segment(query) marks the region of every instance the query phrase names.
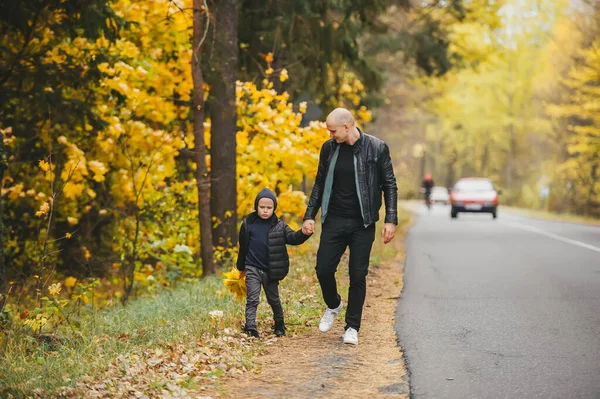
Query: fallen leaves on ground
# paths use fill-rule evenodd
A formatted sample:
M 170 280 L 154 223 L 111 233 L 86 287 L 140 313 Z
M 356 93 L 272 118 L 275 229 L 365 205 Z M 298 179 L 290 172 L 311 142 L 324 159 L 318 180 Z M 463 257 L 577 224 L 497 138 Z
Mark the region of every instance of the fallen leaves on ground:
M 236 376 L 248 371 L 243 361 L 245 355 L 257 349 L 253 338 L 249 338 L 244 334 L 236 331 L 226 327 L 218 337 L 205 336 L 202 340 L 191 343 L 182 343 L 149 349 L 139 353 L 130 353 L 121 355 L 110 363 L 102 379 L 83 378 L 74 388 L 66 388 L 59 393 L 60 397 L 115 398 L 172 398 L 198 398 L 198 392 L 202 392 L 204 387 L 221 376 Z M 45 396 L 40 392 L 40 397 Z

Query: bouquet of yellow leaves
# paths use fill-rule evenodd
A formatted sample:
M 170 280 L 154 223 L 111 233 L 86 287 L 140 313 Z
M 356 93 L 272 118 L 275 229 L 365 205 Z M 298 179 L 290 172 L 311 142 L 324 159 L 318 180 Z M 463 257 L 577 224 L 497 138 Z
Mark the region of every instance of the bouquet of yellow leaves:
M 236 300 L 241 301 L 247 296 L 246 283 L 246 279 L 245 274 L 242 276 L 240 271 L 233 267 L 229 273 L 223 273 L 224 279 L 223 283 L 228 289 L 232 293 L 236 295 Z

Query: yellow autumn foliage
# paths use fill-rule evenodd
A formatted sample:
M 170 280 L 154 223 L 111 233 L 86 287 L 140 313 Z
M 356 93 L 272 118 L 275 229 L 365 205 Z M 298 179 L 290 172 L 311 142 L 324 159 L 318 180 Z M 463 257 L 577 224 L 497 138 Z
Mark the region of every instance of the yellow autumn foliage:
M 315 176 L 318 162 L 318 155 L 321 144 L 328 138 L 324 124 L 315 122 L 306 127 L 301 127 L 302 113 L 295 111 L 287 93 L 278 94 L 274 89 L 260 88 L 250 82 L 238 82 L 236 91 L 238 115 L 237 150 L 238 196 L 238 214 L 243 215 L 249 213 L 253 208 L 254 197 L 261 188 L 267 187 L 279 193 L 281 198 L 278 206 L 282 211 L 300 216 L 304 213 L 304 203 L 297 198 L 305 199 L 303 193 L 298 191 L 304 176 Z M 296 201 L 287 200 L 295 196 Z
M 223 281 L 224 286 L 227 287 L 228 291 L 235 295 L 236 300 L 241 301 L 247 296 L 246 281 L 245 275 L 241 277 L 241 272 L 234 267 L 230 272 L 223 273 L 224 280 Z
M 70 288 L 74 287 L 77 282 L 77 278 L 70 276 L 65 279 L 64 284 L 65 287 Z
M 101 59 L 93 85 L 80 91 L 68 84 L 58 87 L 44 86 L 43 92 L 49 96 L 60 91 L 69 100 L 86 105 L 97 120 L 83 118 L 66 127 L 59 124 L 40 123 L 37 132 L 41 152 L 26 180 L 9 169 L 4 176 L 2 194 L 25 211 L 37 216 L 32 223 L 43 226 L 49 213 L 53 212 L 49 251 L 73 254 L 79 264 L 97 263 L 113 273 L 107 286 L 121 288 L 121 271 L 130 258 L 136 239 L 137 258 L 134 262 L 136 285 L 146 287 L 168 285 L 171 278 L 197 277 L 201 272 L 194 255 L 199 253 L 199 236 L 196 182 L 192 175 L 196 165 L 181 150 L 210 143 L 210 119 L 205 122 L 205 143 L 195 143 L 189 113 L 193 83 L 191 77 L 191 0 L 176 3 L 168 0 L 117 0 L 110 4 L 116 15 L 128 23 L 119 26 L 110 18 L 106 24 L 118 32 L 118 40 L 111 41 L 103 36 L 93 39 L 78 37 L 59 41 L 50 30 L 45 31 L 41 42 L 35 40 L 30 43 L 32 52 L 48 43 L 58 42 L 39 61 L 45 67 L 59 69 L 77 67 L 84 76 Z M 279 208 L 294 229 L 305 210 L 306 196 L 302 190 L 316 174 L 320 145 L 329 138 L 323 122 L 302 123 L 307 103 L 294 104 L 288 93 L 275 91 L 273 82 L 293 79 L 287 68 L 273 67 L 274 54 L 264 56 L 268 78 L 264 83 L 236 82 L 237 127 L 237 215 L 243 215 L 252 211 L 255 194 L 265 186 L 279 193 Z M 336 104 L 350 107 L 360 123 L 371 119 L 370 111 L 360 105 L 365 88 L 355 75 L 342 68 L 335 72 L 343 75 Z M 18 144 L 10 126 L 1 126 L 5 145 L 11 152 Z M 26 264 L 40 242 L 31 240 L 31 246 L 20 252 L 19 265 Z M 68 288 L 79 286 L 74 277 L 57 277 Z M 18 240 L 11 235 L 7 239 L 9 252 L 16 249 Z M 150 262 L 162 265 L 145 274 L 140 269 Z M 96 236 L 103 240 L 90 240 Z

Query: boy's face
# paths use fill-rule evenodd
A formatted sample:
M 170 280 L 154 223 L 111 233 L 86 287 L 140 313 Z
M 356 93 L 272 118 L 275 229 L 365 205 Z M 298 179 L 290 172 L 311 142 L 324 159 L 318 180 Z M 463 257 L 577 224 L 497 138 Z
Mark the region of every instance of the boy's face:
M 258 207 L 257 211 L 259 216 L 263 219 L 268 219 L 272 216 L 274 209 L 274 203 L 272 199 L 268 198 L 261 198 L 258 203 Z

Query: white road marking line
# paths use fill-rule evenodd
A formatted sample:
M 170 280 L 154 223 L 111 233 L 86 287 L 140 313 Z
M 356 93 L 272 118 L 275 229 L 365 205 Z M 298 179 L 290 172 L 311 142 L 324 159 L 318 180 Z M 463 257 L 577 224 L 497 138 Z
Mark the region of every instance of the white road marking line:
M 564 242 L 584 248 L 600 253 L 600 248 L 583 242 L 567 238 L 562 236 L 547 232 L 543 230 L 530 226 L 514 222 L 509 222 L 503 221 L 502 224 L 506 224 L 542 235 Z

